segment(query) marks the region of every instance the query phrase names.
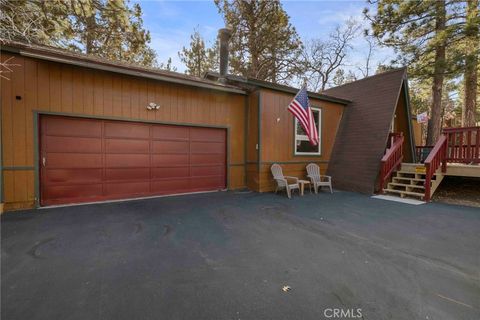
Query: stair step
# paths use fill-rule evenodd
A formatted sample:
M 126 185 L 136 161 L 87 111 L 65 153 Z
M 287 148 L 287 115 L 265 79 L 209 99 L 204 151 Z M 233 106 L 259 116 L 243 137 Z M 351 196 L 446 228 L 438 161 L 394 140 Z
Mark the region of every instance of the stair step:
M 420 173 L 405 171 L 400 170 L 395 172 L 398 174 L 403 174 L 418 175 L 426 175 L 426 173 Z M 437 175 L 437 171 L 436 173 L 435 171 L 434 176 Z
M 401 177 L 394 177 L 391 179 L 395 180 L 405 180 L 419 182 L 423 182 L 424 184 L 425 180 L 426 179 L 418 178 L 402 177 Z M 396 182 L 398 181 L 394 181 Z
M 390 188 L 390 185 L 402 187 L 407 187 L 420 189 L 424 189 L 426 188 L 422 185 L 408 184 L 393 182 L 392 182 L 388 183 L 388 184 Z
M 384 189 L 383 191 L 387 193 L 394 193 L 399 194 L 402 196 L 406 195 L 419 197 L 423 199 L 424 195 L 424 193 L 413 192 L 409 191 L 398 190 L 392 189 Z

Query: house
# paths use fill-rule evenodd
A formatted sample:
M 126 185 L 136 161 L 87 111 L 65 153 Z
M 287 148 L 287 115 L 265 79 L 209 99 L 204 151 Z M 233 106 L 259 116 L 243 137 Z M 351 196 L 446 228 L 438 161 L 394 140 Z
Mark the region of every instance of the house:
M 377 75 L 319 93 L 310 92 L 309 96 L 320 135 L 320 146 L 312 147 L 286 107 L 299 89 L 252 79 L 227 75 L 228 51 L 225 38 L 221 45 L 222 56 L 220 74 L 209 73 L 203 78 L 118 63 L 48 47 L 9 42 L 1 47 L 1 59 L 17 65 L 11 67 L 12 72 L 2 73 L 10 79 L 1 79 L 1 143 L 0 200 L 6 211 L 34 207 L 218 190 L 249 189 L 260 192 L 274 190 L 269 168 L 272 163 L 280 163 L 287 175 L 304 176 L 306 163 L 317 163 L 325 173 L 332 174 L 335 188 L 372 193 L 378 180 L 380 164 L 392 130 L 401 131 L 406 142 L 403 147 L 406 158 L 414 157 L 414 140 L 409 119 L 408 88 L 405 69 L 401 69 Z

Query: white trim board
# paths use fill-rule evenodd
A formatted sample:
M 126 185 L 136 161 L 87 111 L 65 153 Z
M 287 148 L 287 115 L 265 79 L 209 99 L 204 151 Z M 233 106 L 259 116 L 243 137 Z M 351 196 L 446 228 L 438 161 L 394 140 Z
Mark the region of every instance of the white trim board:
M 376 195 L 371 197 L 371 198 L 376 199 L 391 201 L 397 202 L 414 205 L 421 205 L 426 203 L 426 202 L 418 200 L 406 198 L 402 198 L 393 196 L 385 195 Z

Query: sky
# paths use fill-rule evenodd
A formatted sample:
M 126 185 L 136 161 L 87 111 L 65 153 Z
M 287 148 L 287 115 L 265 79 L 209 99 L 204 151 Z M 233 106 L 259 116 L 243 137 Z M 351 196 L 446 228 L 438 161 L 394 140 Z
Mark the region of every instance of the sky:
M 186 68 L 180 61 L 178 53 L 183 46 L 188 47 L 192 33 L 196 27 L 210 46 L 215 40 L 218 30 L 224 26 L 224 22 L 212 0 L 182 1 L 147 1 L 137 0 L 143 11 L 144 27 L 151 32 L 151 46 L 157 53 L 159 62 L 165 62 L 172 57 L 172 64 L 182 73 Z M 362 10 L 367 5 L 366 1 L 301 1 L 291 0 L 282 2 L 283 8 L 290 17 L 290 21 L 297 31 L 303 41 L 315 38 L 324 39 L 340 24 L 352 17 L 368 26 L 363 20 Z M 364 59 L 367 53 L 367 44 L 361 35 L 353 43 L 354 48 L 347 69 L 355 70 Z M 374 65 L 389 60 L 393 57 L 392 50 L 383 48 L 377 48 L 374 55 Z

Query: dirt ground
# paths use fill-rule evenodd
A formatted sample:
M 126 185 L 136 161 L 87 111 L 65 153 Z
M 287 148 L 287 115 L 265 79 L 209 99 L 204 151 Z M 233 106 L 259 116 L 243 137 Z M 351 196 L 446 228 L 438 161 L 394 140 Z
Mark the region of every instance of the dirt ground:
M 445 177 L 433 197 L 433 201 L 451 204 L 463 205 L 476 207 L 480 207 L 480 178 L 466 177 Z

